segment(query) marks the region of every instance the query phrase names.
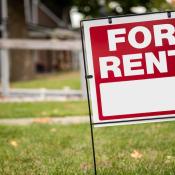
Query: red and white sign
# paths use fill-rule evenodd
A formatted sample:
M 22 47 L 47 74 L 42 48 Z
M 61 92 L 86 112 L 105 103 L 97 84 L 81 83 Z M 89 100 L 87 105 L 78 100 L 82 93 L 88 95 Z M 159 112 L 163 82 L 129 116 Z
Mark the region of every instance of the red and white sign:
M 112 125 L 130 123 L 139 123 L 168 120 L 174 120 L 175 112 L 175 12 L 171 12 L 171 18 L 168 18 L 167 13 L 162 13 L 148 14 L 137 16 L 120 17 L 112 18 L 112 23 L 107 19 L 88 20 L 82 22 L 83 26 L 85 55 L 87 60 L 88 74 L 93 75 L 93 79 L 89 79 L 92 108 L 92 114 L 93 122 L 97 126 L 105 124 L 108 125 Z

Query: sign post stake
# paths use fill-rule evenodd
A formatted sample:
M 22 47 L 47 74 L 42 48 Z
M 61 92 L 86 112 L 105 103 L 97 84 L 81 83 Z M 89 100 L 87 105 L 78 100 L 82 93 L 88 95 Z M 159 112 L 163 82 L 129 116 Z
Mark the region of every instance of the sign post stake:
M 93 130 L 93 126 L 91 112 L 90 98 L 89 91 L 88 83 L 88 79 L 94 77 L 91 75 L 87 75 L 86 63 L 85 56 L 83 40 L 83 27 L 81 21 L 80 23 L 81 32 L 82 42 L 83 57 L 84 65 L 85 76 L 86 84 L 87 95 L 88 103 L 88 107 L 89 113 L 90 125 L 91 139 L 92 149 L 93 159 L 94 171 L 94 175 L 97 175 L 96 157 L 95 150 L 94 133 Z

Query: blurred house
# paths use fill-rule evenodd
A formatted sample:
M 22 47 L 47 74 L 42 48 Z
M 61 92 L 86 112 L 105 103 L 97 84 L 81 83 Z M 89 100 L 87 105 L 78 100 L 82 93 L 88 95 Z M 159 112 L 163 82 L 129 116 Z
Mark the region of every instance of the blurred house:
M 8 20 L 8 32 L 9 38 L 21 38 L 26 39 L 24 38 L 37 39 L 50 39 L 69 40 L 69 39 L 74 40 L 80 39 L 78 32 L 73 30 L 69 19 L 66 22 L 60 17 L 56 15 L 47 7 L 43 3 L 38 0 L 17 0 L 13 1 L 9 0 L 8 3 L 8 13 L 9 11 Z M 34 78 L 37 73 L 51 72 L 56 71 L 62 71 L 69 70 L 78 69 L 79 66 L 77 54 L 76 52 L 68 51 L 54 51 L 44 50 L 40 51 L 24 50 L 10 50 L 10 62 L 11 66 L 10 73 L 11 77 L 10 77 L 12 81 L 21 80 L 26 80 Z M 67 16 L 69 18 L 71 17 L 68 14 Z

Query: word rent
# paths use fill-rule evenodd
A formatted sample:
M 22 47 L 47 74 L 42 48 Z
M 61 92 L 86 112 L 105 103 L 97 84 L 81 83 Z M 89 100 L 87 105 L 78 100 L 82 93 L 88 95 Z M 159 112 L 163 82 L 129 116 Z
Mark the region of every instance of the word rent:
M 108 56 L 99 57 L 99 62 L 101 78 L 109 78 L 109 72 L 112 72 L 115 78 L 119 77 L 130 76 L 140 75 L 153 74 L 155 73 L 155 69 L 159 71 L 159 73 L 168 73 L 167 58 L 175 56 L 175 50 L 169 49 L 171 50 L 161 50 L 161 48 L 165 43 L 170 46 L 175 44 L 175 37 L 174 35 L 175 31 L 175 27 L 171 24 L 160 24 L 152 26 L 152 31 L 148 28 L 144 26 L 138 26 L 134 27 L 127 32 L 125 28 L 111 29 L 107 30 L 108 42 L 108 46 L 110 53 L 114 53 L 119 51 L 119 46 L 125 47 L 125 42 L 128 42 L 131 48 L 138 50 L 138 53 L 127 54 L 121 55 L 121 57 L 115 55 L 113 56 Z M 154 43 L 154 47 L 160 49 L 156 53 L 151 51 L 143 52 L 142 50 L 150 46 L 151 43 Z M 137 41 L 138 35 L 142 36 L 142 40 Z M 139 52 L 140 49 L 140 54 Z

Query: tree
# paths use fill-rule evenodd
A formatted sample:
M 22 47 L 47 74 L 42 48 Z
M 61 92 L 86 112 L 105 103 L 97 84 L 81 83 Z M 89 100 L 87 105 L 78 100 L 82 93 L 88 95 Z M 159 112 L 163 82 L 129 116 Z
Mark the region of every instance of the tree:
M 85 16 L 90 16 L 94 17 L 101 16 L 100 11 L 102 7 L 106 9 L 106 16 L 109 15 L 116 15 L 120 13 L 121 14 L 127 14 L 132 13 L 131 11 L 131 7 L 136 6 L 143 6 L 149 9 L 149 4 L 150 0 L 105 0 L 90 0 L 86 1 L 82 0 L 74 0 L 74 3 L 78 8 L 81 13 L 85 14 Z M 109 7 L 109 4 L 112 2 L 117 4 L 121 7 L 122 11 L 123 12 L 118 12 L 113 9 Z
M 85 16 L 91 16 L 95 17 L 99 16 L 99 13 L 100 5 L 98 0 L 73 0 L 74 5 L 78 7 L 79 12 L 83 13 Z
M 96 17 L 112 15 L 125 14 L 129 14 L 134 13 L 131 11 L 131 7 L 141 6 L 145 7 L 147 12 L 156 11 L 160 11 L 169 9 L 173 9 L 172 8 L 166 1 L 167 0 L 58 0 L 51 0 L 53 1 L 47 0 L 42 0 L 42 2 L 46 5 L 56 14 L 64 20 L 63 16 L 68 15 L 69 15 L 69 11 L 73 5 L 77 7 L 79 12 L 83 13 L 86 17 L 90 16 L 91 17 Z M 110 8 L 110 3 L 112 2 L 118 4 L 122 10 L 120 12 L 114 9 Z
M 128 14 L 134 13 L 131 11 L 131 7 L 134 7 L 141 6 L 145 7 L 147 12 L 157 11 L 170 10 L 173 8 L 164 0 L 87 0 L 89 1 L 81 0 L 72 0 L 74 1 L 74 5 L 76 5 L 81 13 L 85 14 L 85 16 L 89 16 L 96 17 L 101 16 L 100 11 L 102 7 L 106 9 L 106 16 L 109 15 Z M 123 11 L 117 12 L 119 11 L 110 8 L 109 5 L 112 2 L 118 4 L 122 10 Z
M 172 6 L 165 1 L 167 0 L 158 0 L 154 1 L 156 0 L 151 0 L 149 4 L 150 8 L 150 9 L 155 10 L 161 11 L 168 10 L 173 10 L 173 6 Z
M 32 61 L 34 59 L 32 55 L 32 52 L 28 50 L 11 50 L 10 53 L 10 70 L 11 80 L 22 80 L 31 79 L 34 75 L 34 65 Z M 11 1 L 13 0 L 8 0 L 8 9 L 9 13 L 8 26 L 9 37 L 12 38 L 27 38 L 28 35 L 27 28 L 25 21 L 24 12 L 24 2 L 23 0 L 19 0 Z

